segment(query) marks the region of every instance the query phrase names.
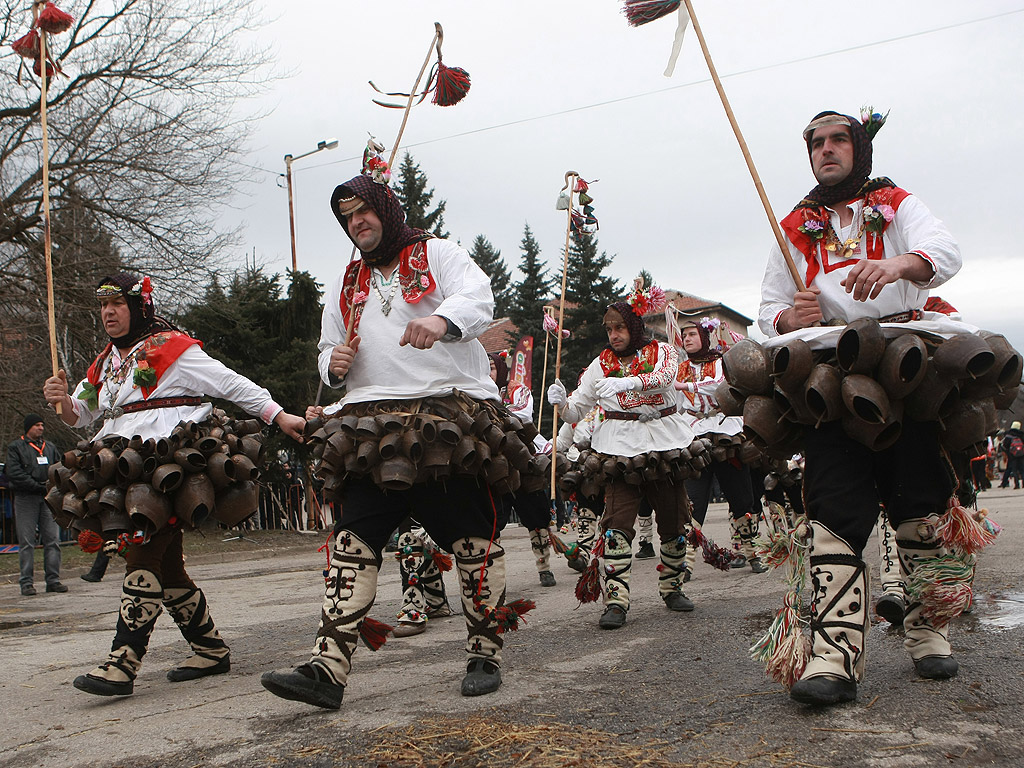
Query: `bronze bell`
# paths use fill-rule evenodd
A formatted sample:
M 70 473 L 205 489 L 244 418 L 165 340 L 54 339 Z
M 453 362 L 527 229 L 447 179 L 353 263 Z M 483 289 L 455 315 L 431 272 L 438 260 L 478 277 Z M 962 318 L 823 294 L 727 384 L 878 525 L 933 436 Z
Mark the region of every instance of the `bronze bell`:
M 783 418 L 782 413 L 771 398 L 761 395 L 752 395 L 745 400 L 743 417 L 745 429 L 754 441 L 766 446 L 771 446 L 778 443 L 787 436 L 790 428 Z M 699 456 L 694 459 L 699 462 Z
M 423 457 L 425 448 L 423 439 L 418 431 L 409 430 L 401 435 L 401 451 L 403 455 L 416 465 Z
M 971 333 L 961 333 L 944 340 L 936 349 L 932 357 L 933 364 L 939 371 L 954 379 L 977 379 L 985 375 L 995 363 L 995 354 L 983 338 Z
M 890 401 L 885 391 L 877 381 L 865 375 L 857 374 L 850 374 L 842 379 L 841 390 L 843 401 L 850 414 L 862 420 L 872 424 L 881 424 L 887 422 L 890 417 Z
M 493 484 L 508 477 L 510 473 L 511 467 L 506 457 L 500 454 L 492 456 L 489 466 L 487 467 L 485 475 L 488 483 Z
M 142 530 L 147 539 L 166 526 L 172 515 L 171 501 L 169 497 L 156 491 L 149 483 L 132 483 L 125 492 L 125 510 L 131 521 L 133 528 Z
M 72 450 L 64 453 L 62 460 L 63 465 L 68 468 L 74 470 L 80 468 L 80 452 Z
M 383 413 L 376 417 L 378 421 L 381 425 L 385 433 L 399 433 L 404 430 L 406 418 L 404 415 L 392 413 Z
M 246 435 L 239 440 L 240 451 L 251 459 L 254 463 L 259 464 L 263 458 L 264 450 L 264 444 L 260 435 Z
M 953 411 L 960 399 L 959 391 L 954 380 L 947 375 L 942 373 L 929 363 L 921 382 L 904 400 L 905 416 L 916 421 L 933 421 L 944 417 Z
M 821 363 L 814 366 L 808 378 L 804 391 L 805 404 L 814 416 L 816 426 L 824 422 L 835 421 L 841 417 L 843 410 L 843 405 L 841 393 L 841 372 L 832 365 Z
M 80 497 L 84 498 L 89 491 L 94 487 L 94 483 L 90 482 L 88 475 L 85 471 L 79 470 L 72 473 L 68 481 L 68 485 L 73 492 Z
M 381 458 L 378 448 L 378 442 L 374 439 L 367 439 L 359 443 L 356 452 L 356 466 L 360 472 L 368 472 L 380 462 Z
M 215 519 L 229 527 L 239 525 L 257 511 L 259 498 L 259 487 L 253 481 L 242 481 L 216 493 L 213 515 Z
M 328 437 L 339 431 L 344 431 L 343 426 L 343 418 L 335 414 L 328 418 L 323 424 L 323 430 L 326 436 Z M 354 422 L 352 428 L 354 435 Z
M 474 442 L 477 453 L 477 462 L 480 468 L 486 471 L 492 461 L 492 454 L 490 449 L 486 442 L 478 440 Z
M 61 509 L 67 514 L 73 515 L 76 518 L 82 518 L 86 517 L 86 507 L 84 501 L 72 492 L 64 493 L 62 500 Z
M 127 531 L 133 527 L 130 518 L 123 508 L 118 509 L 108 506 L 101 505 L 100 511 L 97 517 L 99 521 L 100 527 L 104 533 L 115 533 Z
M 427 415 L 422 415 L 417 417 L 416 424 L 420 435 L 425 443 L 432 443 L 437 437 L 437 428 L 435 419 Z
M 176 463 L 166 463 L 157 467 L 150 482 L 160 493 L 170 493 L 181 485 L 184 478 L 184 471 L 181 466 Z
M 1012 407 L 1018 396 L 1020 389 L 1019 385 L 1000 391 L 997 395 L 993 396 L 994 407 L 999 410 L 1006 410 Z
M 733 386 L 728 382 L 723 382 L 716 387 L 715 398 L 723 414 L 727 416 L 741 416 L 745 396 L 740 390 Z
M 453 450 L 451 461 L 456 468 L 465 472 L 471 470 L 477 459 L 476 443 L 472 438 L 467 436 L 462 438 Z
M 891 403 L 888 412 L 888 418 L 881 422 L 868 422 L 849 413 L 843 416 L 842 423 L 847 435 L 874 451 L 881 451 L 893 445 L 901 434 L 903 409 L 901 402 Z
M 397 455 L 380 465 L 380 485 L 387 490 L 399 491 L 408 490 L 416 481 L 417 470 L 412 461 L 401 455 Z
M 240 437 L 248 435 L 254 435 L 261 432 L 264 426 L 263 422 L 258 419 L 248 419 L 236 421 L 234 425 L 234 433 Z
M 437 435 L 439 440 L 453 446 L 459 443 L 462 438 L 463 434 L 461 430 L 454 422 L 444 420 L 437 423 L 436 427 Z
M 982 336 L 994 354 L 994 364 L 988 372 L 961 388 L 964 397 L 983 398 L 993 396 L 1006 389 L 1016 387 L 1020 383 L 1023 367 L 1021 355 L 1008 343 L 1004 336 L 983 331 Z
M 459 410 L 456 414 L 454 421 L 457 424 L 463 435 L 468 435 L 473 432 L 474 424 L 473 418 L 467 413 L 465 411 Z
M 906 333 L 892 340 L 887 346 L 878 365 L 876 379 L 892 400 L 899 400 L 905 397 L 919 385 L 925 376 L 928 359 L 926 346 L 918 335 L 911 333 Z
M 99 519 L 92 516 L 82 518 L 73 518 L 66 527 L 72 532 L 73 536 L 77 539 L 80 534 L 86 531 L 90 531 L 97 534 L 102 535 Z
M 240 481 L 253 481 L 257 479 L 259 475 L 259 469 L 248 456 L 241 454 L 236 454 L 230 457 L 234 467 L 235 477 Z
M 221 489 L 226 487 L 236 480 L 236 470 L 237 466 L 230 456 L 220 453 L 211 455 L 208 459 L 207 470 L 207 474 L 216 489 Z
M 724 372 L 728 382 L 745 394 L 759 394 L 769 391 L 771 387 L 770 367 L 767 352 L 760 344 L 749 339 L 744 339 L 730 348 L 722 358 Z
M 986 436 L 986 413 L 980 401 L 963 399 L 951 413 L 942 419 L 942 427 L 940 431 L 940 442 L 950 450 L 959 451 L 984 440 Z
M 387 461 L 393 459 L 399 454 L 402 440 L 402 436 L 396 432 L 391 432 L 384 435 L 381 439 L 378 445 L 378 451 L 382 460 Z
M 772 396 L 783 417 L 790 421 L 801 424 L 812 425 L 816 423 L 817 419 L 807 405 L 802 390 L 796 393 L 782 389 L 780 386 L 776 386 Z M 729 444 L 733 443 L 730 439 Z
M 862 317 L 849 322 L 836 343 L 836 358 L 840 369 L 847 373 L 860 374 L 870 374 L 876 367 L 885 351 L 886 343 L 884 332 L 875 318 Z
M 99 501 L 100 497 L 100 493 L 99 489 L 93 488 L 85 494 L 84 499 L 87 515 L 99 515 L 102 509 Z
M 108 485 L 101 490 L 99 502 L 102 509 L 108 509 L 118 511 L 123 511 L 125 507 L 125 491 L 115 485 Z
M 203 455 L 208 456 L 220 450 L 223 444 L 221 440 L 210 435 L 206 435 L 195 441 L 193 447 L 200 451 Z
M 362 440 L 379 437 L 383 433 L 384 429 L 381 423 L 374 416 L 364 416 L 359 418 L 356 427 L 356 436 Z
M 183 448 L 174 452 L 173 457 L 174 461 L 187 472 L 192 473 L 196 473 L 204 471 L 207 465 L 207 459 L 201 452 L 193 448 Z
M 359 424 L 360 418 L 350 413 L 340 417 L 339 422 L 341 430 L 354 439 L 357 435 L 357 428 Z
M 792 339 L 783 345 L 776 348 L 771 360 L 772 374 L 776 385 L 787 391 L 802 391 L 805 382 L 814 364 L 812 351 L 807 342 L 801 339 Z
M 189 474 L 174 495 L 173 509 L 176 516 L 193 528 L 198 527 L 211 514 L 215 500 L 213 483 L 205 473 Z
M 117 462 L 117 472 L 124 478 L 129 481 L 133 481 L 142 476 L 144 461 L 142 455 L 134 448 L 129 447 L 122 452 Z

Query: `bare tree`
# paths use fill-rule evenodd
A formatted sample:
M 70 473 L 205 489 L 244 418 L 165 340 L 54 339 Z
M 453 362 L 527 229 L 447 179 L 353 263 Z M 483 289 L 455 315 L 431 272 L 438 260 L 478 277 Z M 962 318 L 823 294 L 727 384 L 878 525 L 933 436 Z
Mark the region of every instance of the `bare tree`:
M 157 276 L 162 284 L 192 285 L 189 295 L 198 295 L 235 236 L 217 228 L 218 213 L 251 170 L 241 162 L 248 125 L 256 114 L 245 114 L 239 103 L 258 93 L 270 78 L 268 52 L 250 43 L 259 8 L 255 0 L 220 3 L 209 0 L 89 0 L 67 8 L 78 17 L 69 32 L 49 38 L 65 74 L 49 81 L 48 107 L 51 205 L 56 250 L 60 238 L 77 246 L 55 256 L 58 300 L 81 301 L 69 283 L 92 283 L 125 257 L 135 269 Z M 26 31 L 31 16 L 29 0 L 0 0 L 0 33 L 5 44 L 0 55 L 0 347 L 7 356 L 20 344 L 28 355 L 20 363 L 34 365 L 15 377 L 20 383 L 31 376 L 37 390 L 46 369 L 45 281 L 43 277 L 41 140 L 38 83 L 8 44 Z M 65 332 L 61 362 L 81 362 L 85 350 L 76 350 Z M 11 422 L 0 405 L 0 428 Z M 0 382 L 0 403 L 10 394 Z M 58 306 L 58 316 L 77 313 Z

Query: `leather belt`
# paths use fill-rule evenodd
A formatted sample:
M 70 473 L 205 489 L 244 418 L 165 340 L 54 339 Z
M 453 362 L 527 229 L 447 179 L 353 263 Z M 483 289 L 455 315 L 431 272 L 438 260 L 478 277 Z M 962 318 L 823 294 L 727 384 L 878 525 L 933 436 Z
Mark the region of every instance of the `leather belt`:
M 878 318 L 878 323 L 904 323 L 923 319 L 923 311 L 918 309 L 913 309 L 902 312 L 893 314 Z
M 674 414 L 677 410 L 677 406 L 673 405 L 651 414 L 647 413 L 633 413 L 608 410 L 605 413 L 605 418 L 611 420 L 639 421 L 644 422 L 655 420 Z
M 169 397 L 167 398 L 157 398 L 129 403 L 105 409 L 102 417 L 106 420 L 117 418 L 126 414 L 136 412 L 160 408 L 191 406 L 198 406 L 202 404 L 202 397 Z

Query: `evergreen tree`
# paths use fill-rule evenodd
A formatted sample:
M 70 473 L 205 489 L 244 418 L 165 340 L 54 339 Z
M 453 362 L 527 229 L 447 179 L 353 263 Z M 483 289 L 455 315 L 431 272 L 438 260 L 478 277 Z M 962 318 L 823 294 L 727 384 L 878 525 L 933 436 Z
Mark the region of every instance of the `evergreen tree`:
M 616 280 L 603 273 L 614 259 L 603 252 L 598 256 L 597 239 L 593 235 L 573 231 L 568 261 L 567 301 L 575 305 L 566 310 L 567 318 L 565 325 L 573 335 L 563 344 L 561 369 L 563 381 L 570 392 L 575 388 L 576 376 L 607 344 L 607 337 L 603 327 L 603 319 L 607 306 L 621 298 L 621 289 Z
M 446 200 L 439 200 L 435 208 L 430 211 L 430 206 L 435 192 L 434 188 L 427 189 L 428 179 L 407 151 L 403 157 L 398 174 L 398 183 L 393 188 L 406 214 L 408 226 L 425 230 L 440 238 L 446 238 L 450 235 L 444 229 L 444 213 L 446 206 Z
M 543 307 L 550 301 L 554 280 L 542 263 L 540 257 L 540 248 L 527 222 L 524 228 L 524 234 L 520 245 L 522 256 L 518 267 L 524 278 L 513 286 L 512 299 L 508 314 L 517 331 L 509 336 L 509 346 L 516 344 L 522 335 L 532 335 L 534 339 L 534 351 L 531 378 L 535 402 L 540 403 L 544 343 L 543 316 Z
M 507 317 L 513 300 L 510 283 L 511 277 L 507 267 L 501 255 L 484 235 L 480 234 L 475 238 L 470 254 L 474 261 L 489 277 L 494 298 L 494 319 Z

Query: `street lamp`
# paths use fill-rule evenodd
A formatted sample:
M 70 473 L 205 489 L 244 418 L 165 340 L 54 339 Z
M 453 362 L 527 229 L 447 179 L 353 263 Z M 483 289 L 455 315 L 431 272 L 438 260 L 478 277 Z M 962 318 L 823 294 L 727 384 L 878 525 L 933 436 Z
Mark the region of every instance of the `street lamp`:
M 338 146 L 338 139 L 328 139 L 317 142 L 317 148 L 308 152 L 295 156 L 287 153 L 284 157 L 286 168 L 286 174 L 288 194 L 289 218 L 291 245 L 292 269 L 293 273 L 297 269 L 296 241 L 293 198 L 292 173 L 292 163 L 296 160 L 306 157 L 321 151 L 333 149 Z

